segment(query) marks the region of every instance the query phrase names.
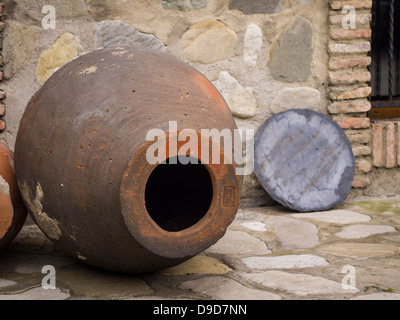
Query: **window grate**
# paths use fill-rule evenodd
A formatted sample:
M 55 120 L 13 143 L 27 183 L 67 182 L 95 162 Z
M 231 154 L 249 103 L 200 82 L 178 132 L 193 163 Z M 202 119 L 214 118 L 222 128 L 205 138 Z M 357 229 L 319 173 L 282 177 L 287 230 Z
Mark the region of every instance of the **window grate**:
M 400 21 L 400 1 L 390 0 L 374 0 L 372 10 L 372 42 L 371 55 L 372 61 L 370 69 L 372 75 L 371 82 L 372 91 L 371 100 L 372 107 L 371 114 L 371 119 L 396 118 L 400 118 Z

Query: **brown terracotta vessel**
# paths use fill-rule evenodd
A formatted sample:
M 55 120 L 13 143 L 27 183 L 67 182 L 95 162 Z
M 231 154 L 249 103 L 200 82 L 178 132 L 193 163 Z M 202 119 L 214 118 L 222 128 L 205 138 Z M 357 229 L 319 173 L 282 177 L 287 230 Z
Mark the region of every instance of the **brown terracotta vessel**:
M 25 208 L 19 192 L 14 170 L 14 153 L 4 144 L 0 142 L 0 250 L 6 246 L 17 236 L 25 221 L 27 216 L 27 211 Z
M 92 265 L 121 272 L 148 272 L 178 264 L 198 254 L 217 242 L 222 237 L 233 220 L 239 206 L 241 182 L 235 171 L 235 164 L 213 163 L 210 153 L 202 153 L 200 149 L 181 151 L 185 141 L 178 141 L 177 134 L 190 128 L 204 145 L 214 146 L 221 159 L 225 159 L 223 143 L 201 133 L 201 129 L 234 130 L 236 125 L 228 107 L 218 91 L 201 73 L 171 55 L 157 51 L 127 47 L 102 49 L 83 56 L 69 63 L 54 74 L 35 95 L 29 103 L 22 120 L 16 143 L 16 169 L 19 186 L 30 213 L 43 232 L 61 249 Z M 169 163 L 180 156 L 198 160 L 200 164 L 150 164 L 146 156 L 148 150 L 155 143 L 145 138 L 152 128 L 164 131 L 165 147 L 159 149 L 158 155 Z M 177 127 L 171 131 L 170 121 L 176 122 Z M 174 141 L 178 148 L 170 148 Z

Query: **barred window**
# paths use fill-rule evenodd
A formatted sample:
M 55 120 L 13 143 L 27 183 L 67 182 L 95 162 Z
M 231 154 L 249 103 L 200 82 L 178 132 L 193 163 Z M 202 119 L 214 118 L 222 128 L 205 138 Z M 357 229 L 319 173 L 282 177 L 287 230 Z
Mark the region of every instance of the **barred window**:
M 372 107 L 371 114 L 371 119 L 381 119 L 400 118 L 400 81 L 399 77 L 400 73 L 400 1 L 390 0 L 374 0 L 372 11 L 372 43 L 371 54 L 372 62 L 370 69 L 372 77 L 371 82 L 372 91 L 371 100 Z

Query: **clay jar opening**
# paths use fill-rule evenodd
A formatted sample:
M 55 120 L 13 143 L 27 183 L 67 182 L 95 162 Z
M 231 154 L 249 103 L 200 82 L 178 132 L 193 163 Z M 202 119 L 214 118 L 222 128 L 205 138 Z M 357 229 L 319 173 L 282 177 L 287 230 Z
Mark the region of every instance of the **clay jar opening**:
M 177 143 L 177 152 L 170 152 L 168 141 L 176 138 L 177 132 L 169 132 L 164 136 L 159 138 L 164 147 L 158 150 L 158 156 L 162 161 L 152 164 L 148 161 L 147 154 L 154 142 L 147 142 L 137 149 L 124 172 L 120 188 L 120 204 L 125 223 L 132 236 L 144 247 L 153 253 L 162 257 L 179 259 L 193 256 L 203 251 L 215 243 L 224 235 L 227 228 L 232 222 L 239 206 L 241 186 L 240 178 L 236 174 L 235 165 L 224 161 L 214 163 L 211 153 L 202 153 L 200 149 L 194 155 L 183 152 L 181 146 L 184 142 Z M 209 150 L 216 150 L 222 160 L 226 158 L 219 144 L 209 137 L 197 131 L 199 146 L 209 145 Z M 188 159 L 198 160 L 198 164 L 167 164 L 178 157 Z
M 207 168 L 196 159 L 189 157 L 174 157 L 168 159 L 163 163 L 158 165 L 153 171 L 147 181 L 145 192 L 145 201 L 147 212 L 156 224 L 161 228 L 170 232 L 175 232 L 184 230 L 193 226 L 201 220 L 207 213 L 211 205 L 213 197 L 213 187 L 211 178 Z

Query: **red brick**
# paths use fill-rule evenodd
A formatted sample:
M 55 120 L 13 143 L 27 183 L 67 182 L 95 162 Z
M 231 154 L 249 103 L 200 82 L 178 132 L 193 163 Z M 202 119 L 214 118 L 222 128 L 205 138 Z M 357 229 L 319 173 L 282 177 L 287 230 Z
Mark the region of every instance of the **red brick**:
M 328 47 L 330 53 L 337 54 L 364 53 L 368 53 L 371 49 L 371 43 L 368 41 L 361 41 L 363 42 L 347 43 L 330 43 Z
M 355 39 L 364 39 L 371 38 L 371 29 L 360 29 L 358 30 L 338 28 L 334 28 L 330 30 L 330 37 L 333 39 L 337 40 L 344 39 L 348 40 Z
M 331 72 L 333 71 L 329 72 L 329 80 L 331 84 L 347 84 L 362 83 L 366 83 L 371 81 L 371 73 L 368 71 L 361 71 L 355 72 L 351 71 L 345 72 Z
M 356 9 L 371 9 L 372 7 L 372 0 L 367 0 L 361 1 L 363 0 L 347 1 L 341 1 L 333 0 L 335 1 L 331 1 L 331 8 L 334 10 L 340 10 L 345 6 L 350 5 L 348 6 L 352 6 Z
M 390 123 L 392 122 L 386 124 L 386 167 L 389 168 L 394 168 L 396 165 L 395 143 L 395 127 L 394 123 Z
M 372 92 L 372 88 L 370 87 L 362 87 L 360 88 L 347 90 L 331 88 L 331 92 L 329 94 L 331 100 L 346 100 L 355 99 L 366 98 L 370 96 Z
M 353 100 L 347 101 L 333 102 L 328 108 L 328 109 L 331 114 L 352 113 L 362 113 L 367 112 L 371 110 L 371 104 L 368 100 L 364 99 L 360 100 Z
M 400 166 L 400 122 L 397 122 L 397 139 L 398 143 L 397 148 L 397 165 Z
M 356 22 L 357 28 L 359 25 L 363 25 L 369 26 L 372 18 L 372 15 L 368 13 L 366 14 L 361 14 L 357 13 L 356 18 Z M 339 14 L 338 15 L 336 11 L 331 11 L 331 15 L 329 17 L 329 23 L 332 25 L 342 25 L 343 19 L 347 16 L 344 14 Z
M 368 144 L 371 142 L 372 138 L 371 130 L 346 130 L 345 132 L 351 144 Z
M 329 68 L 332 70 L 336 70 L 352 68 L 361 67 L 368 67 L 371 63 L 371 57 L 367 56 L 363 57 L 349 58 L 341 58 L 331 59 L 329 62 Z
M 335 119 L 339 125 L 342 129 L 363 129 L 370 128 L 371 124 L 370 119 L 368 118 L 343 118 L 341 119 Z
M 373 147 L 373 152 L 372 150 L 373 156 L 373 165 L 376 167 L 383 167 L 383 126 L 379 123 L 375 123 L 373 124 L 372 125 Z

